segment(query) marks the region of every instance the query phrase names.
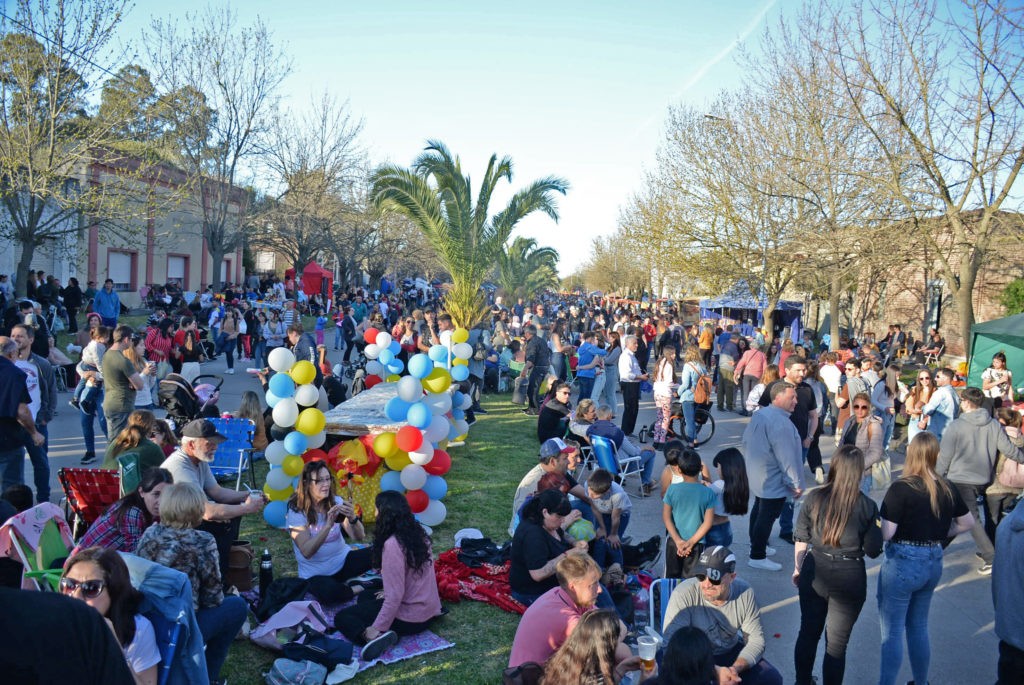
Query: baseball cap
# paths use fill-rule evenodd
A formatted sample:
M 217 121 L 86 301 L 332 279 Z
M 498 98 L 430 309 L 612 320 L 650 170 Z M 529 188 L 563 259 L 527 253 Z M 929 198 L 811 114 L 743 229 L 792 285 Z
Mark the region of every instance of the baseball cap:
M 187 424 L 182 431 L 182 436 L 192 438 L 202 438 L 215 440 L 226 441 L 227 437 L 219 433 L 213 423 L 206 419 L 196 419 Z
M 713 582 L 720 582 L 724 575 L 735 571 L 736 560 L 735 556 L 727 547 L 718 545 L 708 548 L 701 554 L 690 575 L 691 577 L 706 576 Z
M 560 454 L 568 454 L 574 452 L 575 448 L 570 447 L 565 444 L 561 438 L 550 438 L 541 445 L 540 452 L 540 458 L 545 460 L 555 457 Z

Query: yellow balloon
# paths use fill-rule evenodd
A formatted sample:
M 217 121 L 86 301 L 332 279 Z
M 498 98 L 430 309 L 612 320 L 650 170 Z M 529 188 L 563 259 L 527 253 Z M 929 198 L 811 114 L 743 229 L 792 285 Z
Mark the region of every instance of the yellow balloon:
M 468 433 L 458 436 L 455 439 L 456 442 L 465 442 L 468 436 Z
M 305 360 L 300 360 L 292 368 L 289 373 L 296 385 L 305 385 L 313 382 L 316 376 L 316 369 L 312 362 Z
M 386 458 L 385 462 L 390 470 L 400 471 L 412 463 L 407 452 L 405 452 L 400 450 L 391 456 Z
M 298 476 L 302 471 L 304 464 L 300 456 L 290 455 L 283 460 L 281 468 L 290 477 Z
M 438 448 L 442 450 L 447 450 L 448 445 L 450 441 L 446 438 L 445 438 L 436 443 L 438 444 Z
M 272 488 L 268 485 L 265 485 L 263 490 L 271 501 L 285 501 L 289 499 L 294 490 L 291 486 L 283 489 L 276 489 Z
M 386 459 L 395 454 L 398 450 L 395 438 L 395 434 L 390 432 L 386 432 L 378 435 L 374 438 L 373 445 L 374 452 L 381 458 Z
M 301 433 L 308 436 L 316 435 L 325 429 L 326 419 L 321 410 L 313 407 L 302 410 L 295 422 L 295 428 Z
M 452 360 L 452 366 L 468 366 L 468 361 L 469 360 L 457 357 Z
M 429 375 L 422 379 L 421 384 L 428 392 L 437 393 L 441 393 L 447 390 L 451 384 L 451 377 L 448 371 L 442 368 L 435 368 Z
M 468 341 L 469 336 L 469 332 L 467 329 L 459 327 L 454 330 L 452 334 L 452 341 L 455 343 L 464 343 Z
M 398 374 L 391 374 L 386 377 L 386 382 L 397 382 L 402 377 Z

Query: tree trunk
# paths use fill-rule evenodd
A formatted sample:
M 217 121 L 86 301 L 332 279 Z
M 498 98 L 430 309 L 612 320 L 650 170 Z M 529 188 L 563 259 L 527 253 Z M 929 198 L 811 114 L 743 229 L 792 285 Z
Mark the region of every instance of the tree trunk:
M 774 299 L 767 301 L 763 311 L 764 327 L 767 331 L 766 340 L 766 345 L 770 346 L 775 339 L 774 322 L 774 315 L 778 300 Z
M 953 294 L 957 307 L 960 329 L 963 340 L 965 356 L 970 360 L 971 348 L 971 329 L 975 321 L 975 316 L 972 296 L 977 276 L 978 268 L 976 260 L 970 256 L 965 256 L 962 262 L 959 286 Z
M 27 282 L 28 274 L 34 256 L 35 244 L 30 241 L 21 240 L 20 242 L 22 246 L 22 253 L 18 263 L 17 272 L 11 276 L 15 282 L 15 295 L 18 300 L 27 296 Z
M 213 285 L 215 291 L 221 290 L 220 277 L 221 266 L 223 262 L 225 254 L 224 248 L 219 244 L 215 244 L 207 239 L 208 252 L 210 253 L 213 270 L 208 285 Z M 205 277 L 207 274 L 203 274 L 200 280 Z
M 835 351 L 839 349 L 840 333 L 840 324 L 839 320 L 840 306 L 840 279 L 837 274 L 833 274 L 830 284 L 829 295 L 830 321 L 830 344 L 829 349 Z

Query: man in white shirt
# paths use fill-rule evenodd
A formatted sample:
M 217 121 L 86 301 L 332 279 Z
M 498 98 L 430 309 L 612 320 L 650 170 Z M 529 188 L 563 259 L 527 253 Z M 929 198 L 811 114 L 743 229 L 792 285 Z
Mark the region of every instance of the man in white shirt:
M 627 436 L 633 436 L 639 408 L 640 392 L 640 382 L 648 380 L 648 374 L 643 373 L 635 355 L 638 348 L 638 338 L 634 335 L 630 335 L 625 338 L 622 351 L 618 363 L 620 386 L 622 393 L 624 407 L 621 428 Z

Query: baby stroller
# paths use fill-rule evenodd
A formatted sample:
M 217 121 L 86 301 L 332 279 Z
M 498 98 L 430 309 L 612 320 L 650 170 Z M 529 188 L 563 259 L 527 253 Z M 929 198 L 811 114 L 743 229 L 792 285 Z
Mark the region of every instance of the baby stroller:
M 159 404 L 167 413 L 167 418 L 173 423 L 172 428 L 179 437 L 183 426 L 192 420 L 202 417 L 205 410 L 216 404 L 219 399 L 219 389 L 224 381 L 221 377 L 213 375 L 199 375 L 191 385 L 182 375 L 171 373 L 159 382 L 158 395 Z

